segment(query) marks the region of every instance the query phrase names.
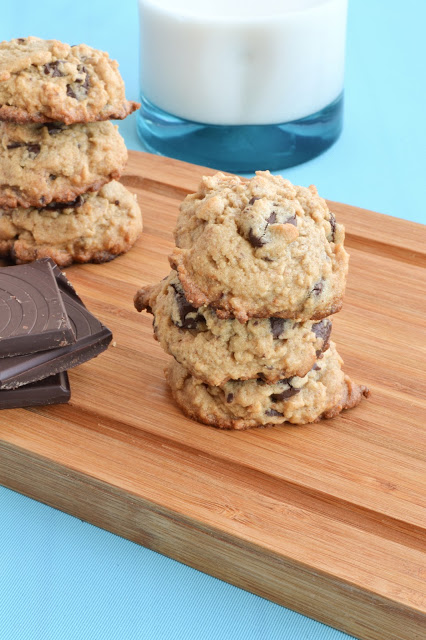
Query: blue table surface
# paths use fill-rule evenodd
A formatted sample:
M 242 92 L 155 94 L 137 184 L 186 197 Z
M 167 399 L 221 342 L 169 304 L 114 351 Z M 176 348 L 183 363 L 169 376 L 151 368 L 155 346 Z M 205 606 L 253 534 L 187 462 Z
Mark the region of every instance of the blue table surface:
M 347 635 L 222 582 L 0 486 L 0 640 L 93 640 L 174 639 L 345 640 Z M 426 222 L 424 191 L 426 135 L 425 43 L 426 3 L 422 0 L 352 0 L 349 10 L 345 94 L 345 124 L 342 136 L 328 152 L 306 164 L 285 171 L 284 175 L 297 184 L 316 184 L 322 196 L 417 222 Z M 138 100 L 138 16 L 136 0 L 84 0 L 45 0 L 41 3 L 1 1 L 0 41 L 30 35 L 73 43 L 82 42 L 107 51 L 119 62 L 129 98 Z M 135 113 L 119 126 L 129 149 L 144 149 L 136 134 Z

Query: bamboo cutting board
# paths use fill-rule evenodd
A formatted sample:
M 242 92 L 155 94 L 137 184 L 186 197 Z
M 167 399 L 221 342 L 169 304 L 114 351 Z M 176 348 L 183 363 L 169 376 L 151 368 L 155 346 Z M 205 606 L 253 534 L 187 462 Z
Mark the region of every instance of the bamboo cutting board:
M 113 330 L 115 343 L 106 353 L 70 372 L 72 395 L 70 405 L 0 412 L 0 482 L 6 486 L 238 586 L 366 640 L 414 640 L 426 637 L 426 527 L 425 296 L 426 234 L 422 226 L 333 202 L 332 209 L 346 226 L 351 262 L 344 310 L 335 317 L 333 334 L 349 375 L 371 388 L 372 396 L 355 409 L 331 420 L 308 426 L 285 426 L 241 432 L 223 432 L 186 419 L 173 403 L 162 373 L 167 357 L 152 337 L 151 317 L 134 311 L 132 297 L 140 285 L 157 281 L 169 272 L 167 257 L 173 245 L 172 234 L 180 200 L 197 186 L 201 174 L 214 171 L 147 154 L 132 152 L 123 183 L 137 193 L 144 217 L 145 231 L 134 250 L 106 265 L 71 266 L 66 273 L 91 311 Z

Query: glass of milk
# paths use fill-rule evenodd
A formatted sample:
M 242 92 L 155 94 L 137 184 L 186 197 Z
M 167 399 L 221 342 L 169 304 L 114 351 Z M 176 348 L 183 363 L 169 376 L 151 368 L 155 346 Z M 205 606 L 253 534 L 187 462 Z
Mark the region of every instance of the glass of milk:
M 156 153 L 219 169 L 236 172 L 252 172 L 258 169 L 278 170 L 304 162 L 320 154 L 334 143 L 342 130 L 344 62 L 346 32 L 347 0 L 139 0 L 141 45 L 140 54 L 141 109 L 138 114 L 138 133 L 147 148 Z

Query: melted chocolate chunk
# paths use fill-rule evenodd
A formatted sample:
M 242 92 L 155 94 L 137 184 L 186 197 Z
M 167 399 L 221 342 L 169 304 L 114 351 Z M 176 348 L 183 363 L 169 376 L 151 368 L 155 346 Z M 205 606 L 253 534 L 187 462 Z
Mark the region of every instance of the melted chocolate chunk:
M 273 317 L 269 318 L 271 332 L 272 334 L 274 339 L 278 339 L 283 332 L 285 327 L 285 324 L 286 320 L 282 318 L 278 318 Z
M 331 226 L 331 232 L 332 230 L 331 238 L 331 242 L 334 242 L 335 236 L 336 224 L 336 220 L 334 214 L 330 212 L 330 218 L 329 222 Z
M 262 247 L 267 242 L 262 238 L 264 237 L 259 237 L 255 235 L 252 229 L 249 230 L 248 240 L 253 247 L 256 248 Z
M 26 143 L 22 142 L 11 142 L 8 146 L 7 144 L 7 149 L 13 149 L 23 147 L 27 147 L 29 154 L 33 155 L 34 157 L 38 155 L 40 151 L 41 148 L 39 144 Z
M 119 200 L 115 200 L 114 204 L 117 206 L 121 205 L 120 204 L 120 201 Z
M 79 100 L 82 100 L 87 97 L 88 91 L 90 84 L 89 78 L 86 67 L 83 65 L 78 65 L 77 69 L 81 74 L 85 74 L 84 79 L 78 77 L 72 84 L 68 84 L 66 92 L 69 97 Z
M 297 220 L 296 215 L 293 215 L 285 221 L 285 224 L 290 224 L 297 227 Z
M 252 197 L 249 202 L 248 204 L 251 205 L 253 205 L 255 201 L 260 199 L 260 197 Z
M 17 41 L 21 44 L 25 43 L 26 41 L 26 39 L 24 38 L 18 38 Z
M 180 324 L 176 324 L 179 328 L 184 329 L 197 329 L 197 323 L 203 321 L 204 319 L 202 315 L 198 313 L 198 309 L 192 306 L 188 301 L 185 296 L 183 292 L 178 289 L 177 286 L 172 284 L 175 294 L 175 298 L 177 305 L 179 313 L 179 318 Z M 195 317 L 187 317 L 191 314 L 196 314 Z
M 297 389 L 290 387 L 290 388 L 278 394 L 273 394 L 269 397 L 273 403 L 283 401 L 299 393 L 301 389 Z
M 323 281 L 321 280 L 315 284 L 311 292 L 312 294 L 319 295 L 322 293 L 323 289 Z
M 320 368 L 317 363 L 314 363 L 313 368 L 312 366 L 311 370 L 315 371 L 319 371 L 321 370 L 321 366 Z
M 270 224 L 275 224 L 277 219 L 276 213 L 274 210 L 270 215 L 268 219 L 267 218 L 267 223 Z
M 284 414 L 279 412 L 274 409 L 268 409 L 265 411 L 265 415 L 272 417 L 283 417 Z
M 53 181 L 57 179 L 57 175 L 51 174 L 50 173 L 49 178 L 52 182 Z
M 28 144 L 27 146 L 29 154 L 35 157 L 40 153 L 41 148 L 39 144 Z
M 11 142 L 11 143 L 7 145 L 7 149 L 13 149 L 21 147 L 26 146 L 26 144 L 22 142 Z
M 228 393 L 226 398 L 226 402 L 228 403 L 232 403 L 234 399 L 234 394 L 232 393 Z
M 73 98 L 73 99 L 77 99 L 77 97 L 70 84 L 67 84 L 66 92 L 67 96 Z
M 76 83 L 81 83 L 81 88 L 85 90 L 86 96 L 90 83 L 89 76 L 86 67 L 83 65 L 78 65 L 77 69 L 80 73 L 84 73 L 85 75 L 84 81 L 81 79 L 76 79 Z
M 324 346 L 328 344 L 331 332 L 332 327 L 332 323 L 327 320 L 321 320 L 320 322 L 313 324 L 311 330 L 313 331 L 317 338 L 324 340 Z
M 60 70 L 59 65 L 64 61 L 58 60 L 55 61 L 50 63 L 46 63 L 43 67 L 44 68 L 44 72 L 46 75 L 50 75 L 52 77 L 63 77 L 65 74 Z
M 47 123 L 43 125 L 48 129 L 48 132 L 50 136 L 55 135 L 60 132 L 63 128 L 63 125 L 60 123 L 51 122 L 53 123 Z
M 291 378 L 289 379 L 284 379 L 279 381 L 279 384 L 287 384 L 289 388 L 279 393 L 270 395 L 271 402 L 279 402 L 288 399 L 293 396 L 299 393 L 300 389 L 293 388 L 290 382 Z
M 69 208 L 77 208 L 81 206 L 85 202 L 80 194 L 74 201 L 68 202 L 53 202 L 47 205 L 43 208 L 50 210 L 61 210 Z

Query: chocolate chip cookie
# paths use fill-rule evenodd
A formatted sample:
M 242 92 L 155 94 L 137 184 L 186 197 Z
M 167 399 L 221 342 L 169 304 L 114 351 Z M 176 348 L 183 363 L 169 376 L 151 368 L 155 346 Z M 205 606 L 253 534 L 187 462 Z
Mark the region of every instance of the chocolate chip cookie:
M 79 195 L 88 191 L 97 191 L 108 181 L 119 178 L 127 160 L 128 155 L 124 141 L 115 125 L 109 122 L 99 122 L 66 126 L 60 123 L 31 124 L 21 125 L 9 122 L 0 122 L 0 207 L 6 208 L 27 207 L 41 207 L 53 201 L 58 202 L 72 201 Z
M 340 310 L 345 287 L 349 257 L 344 248 L 344 227 L 336 222 L 335 217 L 313 186 L 306 188 L 292 185 L 289 181 L 266 172 L 257 172 L 256 178 L 245 180 L 220 173 L 202 179 L 197 193 L 189 195 L 183 202 L 175 233 L 177 247 L 170 257 L 171 266 L 176 270 L 188 301 L 195 307 L 212 305 L 220 318 L 236 318 L 243 322 L 252 317 L 262 318 L 277 317 L 299 320 L 320 320 Z
M 135 306 L 140 311 L 144 309 L 154 314 L 154 334 L 164 350 L 171 355 L 188 370 L 190 374 L 211 385 L 222 385 L 231 379 L 246 379 L 260 377 L 269 383 L 293 376 L 304 376 L 328 347 L 332 324 L 330 320 L 296 322 L 279 318 L 250 319 L 244 325 L 237 320 L 218 318 L 213 308 L 205 306 L 196 309 L 187 300 L 176 273 L 172 272 L 166 279 L 156 285 L 140 289 L 135 296 Z
M 0 42 L 0 120 L 11 120 L 19 123 L 60 121 L 66 124 L 112 119 L 123 119 L 140 106 L 136 103 L 126 100 L 123 80 L 119 74 L 117 62 L 110 59 L 107 53 L 96 50 L 84 44 L 72 46 L 53 40 L 44 40 L 34 37 L 29 37 Z
M 142 216 L 135 196 L 115 180 L 103 186 L 98 192 L 81 194 L 71 203 L 53 203 L 41 209 L 37 208 L 0 209 L 0 255 L 9 257 L 18 264 L 29 262 L 41 258 L 50 257 L 62 268 L 74 262 L 106 262 L 129 250 L 142 232 Z
M 209 386 L 199 379 L 192 376 L 187 369 L 174 360 L 166 369 L 166 376 L 175 400 L 186 415 L 196 420 L 212 426 L 228 429 L 245 429 L 250 427 L 274 425 L 289 422 L 295 424 L 304 424 L 335 416 L 343 410 L 356 406 L 369 393 L 368 388 L 354 384 L 341 370 L 342 361 L 335 348 L 333 342 L 324 357 L 306 376 L 288 378 L 271 385 L 262 380 L 230 381 L 222 386 Z

